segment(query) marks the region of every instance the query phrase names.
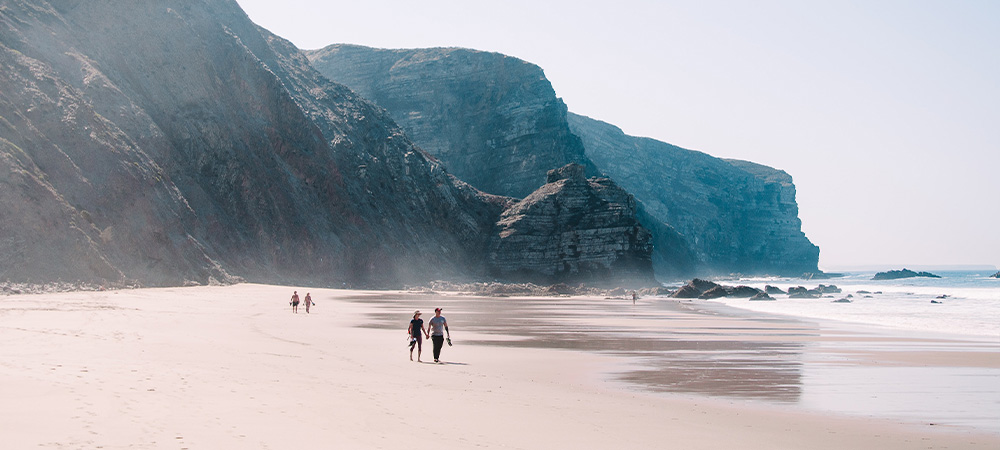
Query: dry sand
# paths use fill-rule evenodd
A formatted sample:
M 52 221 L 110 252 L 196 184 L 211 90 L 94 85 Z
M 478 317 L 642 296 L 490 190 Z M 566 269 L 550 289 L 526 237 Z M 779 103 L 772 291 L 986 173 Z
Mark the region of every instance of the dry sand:
M 863 333 L 830 333 L 810 324 L 761 316 L 737 317 L 668 300 L 608 300 L 592 298 L 478 299 L 461 296 L 296 288 L 301 296 L 310 291 L 317 304 L 311 314 L 292 314 L 287 300 L 294 288 L 246 284 L 234 286 L 71 293 L 0 297 L 0 447 L 7 449 L 52 448 L 110 449 L 479 448 L 531 449 L 554 448 L 855 449 L 1000 448 L 1000 433 L 918 420 L 858 417 L 803 408 L 803 361 L 818 360 L 848 365 L 886 363 L 907 366 L 914 363 L 985 370 L 997 367 L 997 343 L 947 343 L 907 338 L 901 341 L 933 350 L 926 359 L 894 346 L 880 350 L 891 339 Z M 411 363 L 407 356 L 405 329 L 413 309 L 420 308 L 429 320 L 434 306 L 444 306 L 456 346 L 444 348 L 443 365 Z M 423 360 L 432 359 L 427 341 Z

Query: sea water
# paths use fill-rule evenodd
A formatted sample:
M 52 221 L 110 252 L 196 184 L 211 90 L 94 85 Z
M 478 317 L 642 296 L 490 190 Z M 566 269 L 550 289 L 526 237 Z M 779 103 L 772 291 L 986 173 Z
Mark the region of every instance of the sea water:
M 824 294 L 823 298 L 805 299 L 794 299 L 782 294 L 774 295 L 775 301 L 751 301 L 745 298 L 724 298 L 715 300 L 731 306 L 749 310 L 824 320 L 835 320 L 908 331 L 994 337 L 1000 340 L 1000 279 L 990 277 L 996 271 L 948 271 L 934 272 L 939 278 L 920 277 L 892 280 L 872 280 L 875 272 L 844 273 L 844 277 L 821 280 L 805 280 L 798 278 L 735 278 L 716 281 L 726 285 L 746 285 L 762 289 L 768 284 L 786 291 L 791 287 L 802 286 L 812 289 L 821 284 L 838 286 L 843 292 Z M 832 302 L 852 295 L 850 303 Z
M 863 324 L 866 330 L 885 330 L 896 336 L 945 337 L 942 341 L 888 341 L 877 344 L 886 351 L 939 350 L 948 351 L 981 348 L 976 342 L 1000 343 L 1000 279 L 990 278 L 995 271 L 933 271 L 942 278 L 919 278 L 872 281 L 875 272 L 846 273 L 844 277 L 824 280 L 809 280 L 782 278 L 736 278 L 717 281 L 727 285 L 748 285 L 762 289 L 769 284 L 787 291 L 789 287 L 803 286 L 812 289 L 821 284 L 838 286 L 843 292 L 826 294 L 822 298 L 794 299 L 782 294 L 774 295 L 775 301 L 754 301 L 732 298 L 713 300 L 742 309 L 817 320 Z M 864 417 L 890 417 L 918 423 L 965 427 L 989 433 L 1000 433 L 1000 369 L 992 367 L 965 367 L 961 365 L 845 364 L 841 356 L 819 352 L 802 359 L 800 369 L 801 390 L 797 403 L 809 409 L 839 412 Z M 850 295 L 850 303 L 833 302 Z M 965 343 L 960 343 L 963 336 L 971 338 Z

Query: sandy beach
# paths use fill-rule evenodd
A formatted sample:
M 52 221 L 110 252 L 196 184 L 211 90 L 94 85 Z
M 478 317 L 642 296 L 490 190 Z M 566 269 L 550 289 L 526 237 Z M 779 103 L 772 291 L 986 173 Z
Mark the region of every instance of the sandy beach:
M 902 335 L 733 311 L 719 305 L 658 299 L 552 298 L 476 298 L 462 295 L 338 290 L 243 284 L 234 286 L 149 289 L 0 297 L 0 435 L 5 449 L 50 448 L 111 449 L 472 448 L 917 449 L 1000 449 L 1000 432 L 989 424 L 1000 417 L 997 400 L 1000 341 Z M 430 343 L 425 341 L 423 364 L 408 360 L 405 330 L 414 309 L 420 309 L 427 321 L 436 305 L 445 309 L 455 346 L 443 348 L 443 364 L 431 364 Z M 311 314 L 293 314 L 287 301 L 293 291 L 310 292 L 317 303 Z M 887 404 L 871 399 L 880 395 L 898 397 Z M 942 377 L 964 382 L 935 382 Z

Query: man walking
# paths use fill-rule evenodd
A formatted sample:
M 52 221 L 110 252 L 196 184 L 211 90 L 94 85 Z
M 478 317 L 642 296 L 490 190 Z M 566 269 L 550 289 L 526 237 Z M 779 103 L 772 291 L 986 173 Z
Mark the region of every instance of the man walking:
M 450 344 L 450 332 L 445 317 L 441 315 L 442 309 L 437 307 L 435 310 L 435 317 L 429 320 L 429 326 L 431 329 L 431 337 L 433 344 L 433 354 L 435 363 L 440 363 L 440 353 L 444 342 L 446 333 L 449 344 Z

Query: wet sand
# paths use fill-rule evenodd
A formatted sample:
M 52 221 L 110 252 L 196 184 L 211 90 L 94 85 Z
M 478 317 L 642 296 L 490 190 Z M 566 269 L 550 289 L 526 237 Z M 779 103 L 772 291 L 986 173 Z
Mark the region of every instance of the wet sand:
M 0 297 L 0 434 L 9 448 L 449 448 L 660 448 L 677 446 L 695 448 L 999 448 L 1000 432 L 980 422 L 1000 417 L 996 400 L 1000 343 L 960 339 L 924 339 L 737 312 L 712 305 L 661 299 L 609 300 L 594 298 L 474 298 L 464 296 L 307 289 L 318 302 L 312 314 L 292 314 L 287 300 L 293 287 L 248 285 Z M 421 309 L 429 320 L 436 305 L 445 308 L 455 347 L 445 347 L 441 366 L 408 361 L 404 329 L 414 309 Z M 938 413 L 924 411 L 933 397 Z M 432 359 L 426 341 L 424 361 Z

